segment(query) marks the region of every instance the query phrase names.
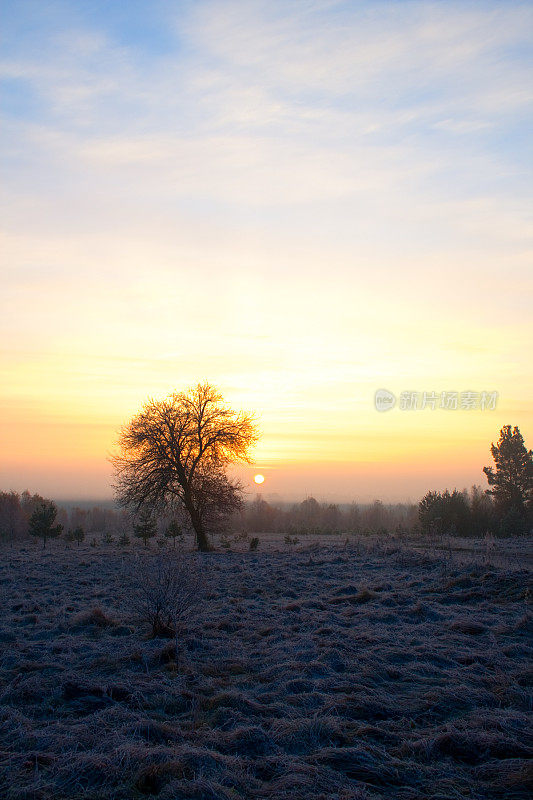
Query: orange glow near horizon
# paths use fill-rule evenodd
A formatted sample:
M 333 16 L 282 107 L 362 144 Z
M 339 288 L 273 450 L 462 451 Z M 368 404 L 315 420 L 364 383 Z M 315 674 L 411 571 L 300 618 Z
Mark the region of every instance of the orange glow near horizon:
M 311 494 L 322 500 L 333 499 L 346 502 L 356 499 L 364 502 L 379 497 L 389 501 L 415 500 L 429 488 L 462 487 L 476 483 L 486 485 L 482 467 L 491 463 L 490 443 L 496 440 L 503 423 L 519 424 L 527 443 L 531 428 L 528 415 L 516 405 L 502 401 L 502 407 L 492 411 L 404 411 L 376 412 L 372 405 L 372 393 L 368 392 L 365 405 L 361 399 L 338 405 L 334 412 L 328 407 L 301 410 L 299 424 L 283 405 L 259 416 L 262 435 L 253 455 L 255 462 L 268 472 L 268 497 L 291 500 Z M 61 405 L 54 415 L 52 406 L 45 412 L 34 407 L 25 410 L 3 407 L 0 429 L 2 444 L 0 482 L 4 489 L 39 491 L 57 498 L 110 498 L 112 474 L 107 457 L 115 448 L 119 428 L 141 405 L 132 403 L 129 415 L 121 418 L 113 413 L 112 422 L 99 419 L 93 408 L 88 421 L 78 418 L 80 405 L 70 419 Z M 234 471 L 244 477 L 244 467 L 235 466 Z M 259 485 L 258 477 L 264 472 L 254 474 L 254 482 Z M 240 404 L 249 411 L 253 405 Z
M 219 352 L 218 370 L 199 345 L 198 362 L 212 367 L 215 381 L 231 406 L 257 413 L 261 437 L 253 455 L 255 463 L 268 472 L 268 496 L 295 499 L 306 494 L 346 501 L 379 497 L 388 500 L 415 499 L 430 488 L 460 487 L 486 483 L 481 467 L 490 464 L 490 447 L 503 424 L 518 424 L 528 444 L 532 437 L 531 382 L 520 375 L 520 364 L 527 361 L 527 339 L 519 327 L 477 333 L 478 342 L 484 335 L 486 346 L 450 346 L 431 335 L 421 342 L 391 335 L 400 320 L 392 318 L 387 356 L 380 358 L 369 332 L 361 330 L 359 338 L 369 346 L 357 345 L 352 363 L 346 347 L 341 352 L 325 329 L 318 337 L 288 341 L 273 332 L 258 340 L 255 360 L 243 359 L 244 339 L 234 341 L 232 353 L 229 338 Z M 0 423 L 0 485 L 5 489 L 29 489 L 61 498 L 110 498 L 112 477 L 108 456 L 115 449 L 119 427 L 135 414 L 149 396 L 159 397 L 183 389 L 204 377 L 178 353 L 158 353 L 150 360 L 147 352 L 128 358 L 109 352 L 105 358 L 88 353 L 79 357 L 68 351 L 68 343 L 59 345 L 57 354 L 42 352 L 31 357 L 15 351 L 6 356 Z M 495 410 L 402 410 L 397 406 L 390 411 L 378 412 L 374 405 L 374 392 L 385 385 L 399 398 L 402 391 L 498 390 L 499 396 Z M 205 332 L 205 343 L 214 344 L 217 334 Z M 275 361 L 266 370 L 269 348 Z M 184 382 L 175 384 L 174 374 L 181 373 Z M 117 336 L 109 346 L 117 349 Z M 331 351 L 324 345 L 329 336 Z

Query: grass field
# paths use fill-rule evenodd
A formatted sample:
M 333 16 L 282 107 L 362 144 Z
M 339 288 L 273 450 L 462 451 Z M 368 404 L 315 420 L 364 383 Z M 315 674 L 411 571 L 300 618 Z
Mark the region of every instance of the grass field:
M 258 552 L 217 552 L 200 557 L 204 586 L 176 663 L 171 640 L 149 638 L 149 629 L 128 611 L 132 554 L 109 546 L 69 548 L 57 541 L 44 551 L 34 544 L 0 551 L 0 796 L 13 800 L 136 798 L 158 797 L 162 800 L 235 800 L 242 798 L 363 800 L 370 798 L 453 800 L 491 798 L 526 800 L 533 787 L 531 724 L 532 699 L 531 576 L 525 556 L 528 542 L 507 543 L 509 559 L 491 559 L 486 542 L 456 555 L 436 545 L 430 552 L 377 542 L 302 542 L 291 550 L 271 537 Z M 193 570 L 198 557 L 184 552 Z

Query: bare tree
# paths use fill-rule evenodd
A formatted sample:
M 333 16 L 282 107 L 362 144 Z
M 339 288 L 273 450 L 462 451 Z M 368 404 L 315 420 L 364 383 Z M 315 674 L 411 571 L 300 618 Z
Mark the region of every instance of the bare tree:
M 12 543 L 23 536 L 27 528 L 27 521 L 24 513 L 21 507 L 19 495 L 14 492 L 0 492 L 0 541 L 8 541 Z
M 116 471 L 115 491 L 119 502 L 137 514 L 144 509 L 170 510 L 185 509 L 194 529 L 199 550 L 205 551 L 209 549 L 208 533 L 220 527 L 225 519 L 242 505 L 242 488 L 239 483 L 228 478 L 226 468 L 229 464 L 241 461 L 249 462 L 249 450 L 257 440 L 255 420 L 251 415 L 234 411 L 224 404 L 221 393 L 208 383 L 203 383 L 185 392 L 172 394 L 163 401 L 149 400 L 138 414 L 122 429 L 119 440 L 120 452 L 111 459 Z

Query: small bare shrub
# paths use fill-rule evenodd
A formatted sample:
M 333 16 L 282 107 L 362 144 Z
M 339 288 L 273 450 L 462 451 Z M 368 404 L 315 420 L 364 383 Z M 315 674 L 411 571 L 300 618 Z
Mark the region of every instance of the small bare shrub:
M 249 550 L 251 551 L 255 551 L 257 550 L 259 545 L 259 541 L 260 541 L 258 537 L 253 537 L 250 541 L 249 546 Z
M 128 577 L 128 587 L 130 591 L 129 605 L 135 616 L 151 626 L 151 636 L 156 637 L 175 638 L 176 658 L 178 654 L 179 636 L 183 633 L 202 602 L 203 586 L 199 562 L 193 556 L 185 560 L 178 555 L 167 551 L 151 557 L 137 557 L 131 567 Z

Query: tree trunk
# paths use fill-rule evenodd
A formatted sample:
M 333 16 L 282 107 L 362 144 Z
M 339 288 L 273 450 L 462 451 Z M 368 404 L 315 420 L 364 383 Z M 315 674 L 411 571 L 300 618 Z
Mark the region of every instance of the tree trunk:
M 197 512 L 190 492 L 185 491 L 184 504 L 189 514 L 193 528 L 195 532 L 198 550 L 202 552 L 208 552 L 210 549 L 209 541 L 201 519 Z
M 195 532 L 198 546 L 198 550 L 202 552 L 208 552 L 210 549 L 208 538 L 201 521 L 195 513 L 194 517 L 195 518 L 191 517 L 192 522 Z
M 209 542 L 201 520 L 194 509 L 190 512 L 191 520 L 196 536 L 198 550 L 202 552 L 208 552 L 210 548 Z

